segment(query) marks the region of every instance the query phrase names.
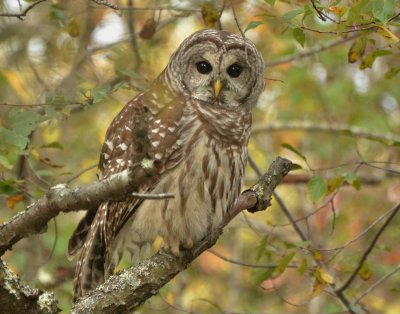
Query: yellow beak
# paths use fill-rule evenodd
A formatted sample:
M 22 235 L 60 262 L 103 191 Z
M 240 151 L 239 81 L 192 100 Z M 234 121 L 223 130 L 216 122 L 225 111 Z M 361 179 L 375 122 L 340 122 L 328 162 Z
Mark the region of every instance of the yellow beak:
M 214 89 L 215 97 L 219 97 L 218 96 L 220 92 L 222 87 L 221 83 L 219 79 L 217 79 L 214 83 Z

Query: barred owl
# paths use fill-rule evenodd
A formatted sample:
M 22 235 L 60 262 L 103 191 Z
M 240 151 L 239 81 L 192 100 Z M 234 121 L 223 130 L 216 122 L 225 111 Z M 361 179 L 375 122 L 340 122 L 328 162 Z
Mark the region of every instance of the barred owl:
M 160 236 L 164 242 L 164 247 L 177 255 L 181 248 L 189 248 L 221 223 L 223 216 L 234 204 L 240 192 L 247 158 L 247 146 L 252 122 L 251 109 L 255 105 L 264 86 L 263 73 L 263 59 L 254 44 L 241 36 L 229 32 L 208 29 L 196 32 L 182 42 L 164 70 L 148 89 L 131 100 L 114 119 L 108 129 L 99 162 L 100 179 L 104 179 L 127 168 L 132 162 L 138 138 L 133 121 L 144 120 L 146 124 L 149 147 L 146 158 L 157 161 L 157 177 L 149 183 L 142 184 L 138 191 L 142 193 L 172 193 L 175 198 L 159 200 L 128 199 L 123 201 L 107 201 L 94 210 L 89 210 L 78 226 L 69 243 L 68 251 L 71 256 L 81 249 L 80 258 L 76 266 L 75 283 L 75 299 L 94 288 L 112 274 L 123 253 L 127 251 L 136 262 L 143 248 Z

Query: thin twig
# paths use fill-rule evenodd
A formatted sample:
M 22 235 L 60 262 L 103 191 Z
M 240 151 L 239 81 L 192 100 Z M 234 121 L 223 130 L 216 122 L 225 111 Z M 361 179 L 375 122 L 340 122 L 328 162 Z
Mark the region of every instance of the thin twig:
M 367 295 L 371 292 L 378 286 L 394 274 L 400 270 L 400 265 L 399 265 L 396 267 L 391 271 L 385 275 L 373 284 L 372 285 L 368 287 L 368 289 L 363 292 L 355 301 L 354 304 L 356 304 L 356 305 Z
M 240 26 L 237 15 L 236 16 L 236 11 L 232 1 L 231 2 L 232 10 L 234 19 L 237 26 L 240 32 L 243 39 L 245 39 L 245 35 L 243 31 Z
M 366 228 L 363 230 L 353 238 L 344 244 L 343 245 L 331 248 L 320 248 L 317 250 L 322 251 L 336 251 L 341 250 L 345 248 L 353 243 L 357 241 L 364 236 L 373 229 L 375 225 L 376 225 L 380 222 L 395 210 L 397 208 L 392 208 L 380 216 Z
M 274 191 L 273 193 L 274 197 L 277 201 L 282 211 L 290 222 L 294 229 L 301 239 L 304 242 L 308 240 L 307 238 L 294 219 L 286 205 L 283 201 L 281 197 Z
M 336 40 L 332 42 L 325 45 L 321 45 L 321 46 L 302 53 L 297 54 L 290 56 L 288 56 L 274 60 L 271 61 L 265 64 L 265 67 L 271 67 L 279 65 L 288 63 L 304 58 L 315 55 L 316 54 L 323 51 L 342 44 L 355 39 L 357 38 L 362 34 L 358 33 L 355 33 L 343 39 Z
M 15 17 L 21 20 L 26 16 L 28 12 L 34 8 L 34 7 L 43 2 L 48 1 L 46 0 L 38 0 L 38 1 L 33 3 L 26 8 L 23 12 L 19 13 L 0 13 L 0 16 L 13 17 Z
M 142 59 L 139 50 L 136 38 L 135 25 L 135 19 L 133 10 L 129 10 L 131 11 L 128 11 L 128 26 L 130 38 L 129 42 L 136 57 L 136 67 L 134 68 L 138 68 L 142 62 Z M 130 7 L 134 8 L 134 2 L 133 0 L 129 0 L 128 3 Z
M 88 167 L 87 167 L 84 169 L 83 169 L 79 172 L 70 178 L 66 181 L 66 184 L 70 184 L 71 182 L 75 180 L 82 175 L 88 171 L 92 170 L 93 168 L 97 167 L 97 163 L 92 165 Z
M 322 13 L 317 7 L 314 1 L 315 0 L 311 0 L 311 2 L 312 6 L 317 13 L 319 17 L 322 21 L 326 21 L 326 19 L 324 15 Z
M 350 285 L 354 279 L 357 275 L 359 271 L 362 267 L 367 258 L 375 246 L 376 243 L 383 232 L 385 230 L 392 220 L 396 215 L 400 209 L 400 203 L 399 203 L 391 209 L 391 213 L 387 219 L 378 231 L 367 248 L 362 255 L 359 261 L 357 266 L 353 271 L 352 273 L 346 281 L 340 288 L 336 289 L 337 294 L 343 294 L 343 293 Z
M 103 0 L 90 0 L 93 2 L 99 5 L 103 6 L 116 10 L 120 10 L 120 7 L 119 6 L 108 2 L 109 1 Z
M 312 121 L 288 121 L 286 122 L 273 122 L 266 124 L 262 124 L 254 125 L 252 129 L 252 134 L 265 133 L 271 132 L 294 131 L 321 132 L 319 133 L 331 133 L 336 135 L 347 136 L 362 138 L 379 141 L 390 142 L 400 142 L 400 137 L 395 134 L 387 134 L 372 132 L 363 129 L 358 127 L 343 124 L 327 123 L 320 123 Z
M 239 261 L 234 260 L 224 256 L 221 254 L 212 249 L 208 249 L 207 251 L 212 254 L 221 259 L 229 263 L 238 265 L 246 267 L 254 268 L 271 269 L 275 269 L 279 267 L 278 265 L 268 265 L 247 263 Z M 288 265 L 287 268 L 298 268 L 298 265 Z

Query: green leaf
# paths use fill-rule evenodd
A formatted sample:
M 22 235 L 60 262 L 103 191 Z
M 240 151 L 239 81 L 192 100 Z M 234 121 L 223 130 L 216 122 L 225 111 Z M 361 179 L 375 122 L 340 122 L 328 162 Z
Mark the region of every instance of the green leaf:
M 264 255 L 268 237 L 266 236 L 264 236 L 261 240 L 259 244 L 257 245 L 256 250 L 256 262 L 259 262 L 262 256 Z
M 400 66 L 392 68 L 384 74 L 384 78 L 388 80 L 389 79 L 391 79 L 395 76 L 400 72 Z
M 324 179 L 320 176 L 315 176 L 310 179 L 310 180 L 307 185 L 307 190 L 308 196 L 311 202 L 315 203 L 328 192 L 328 187 Z
M 384 11 L 384 0 L 380 0 L 376 1 L 377 0 L 373 1 L 373 13 L 374 17 L 380 21 L 380 22 L 384 23 L 385 18 Z
M 307 270 L 308 264 L 307 260 L 308 259 L 304 258 L 303 259 L 297 270 L 299 271 L 297 272 L 301 275 L 303 275 L 306 270 Z
M 17 193 L 18 191 L 18 189 L 16 185 L 16 181 L 9 179 L 7 180 L 0 181 L 0 194 L 13 195 Z
M 38 176 L 42 177 L 53 176 L 54 174 L 54 172 L 50 170 L 41 169 L 43 170 L 39 170 L 35 171 L 35 174 Z
M 281 147 L 285 148 L 291 151 L 300 157 L 305 161 L 306 161 L 306 159 L 305 155 L 304 155 L 299 151 L 295 148 L 294 147 L 287 143 L 283 143 L 282 145 L 281 143 Z
M 12 128 L 18 135 L 27 136 L 34 130 L 39 122 L 43 121 L 43 117 L 34 111 L 14 108 L 14 109 L 10 111 L 9 116 L 12 126 Z
M 246 28 L 245 28 L 244 32 L 247 32 L 249 30 L 254 29 L 260 25 L 265 24 L 264 22 L 260 21 L 250 21 Z
M 295 17 L 299 15 L 304 13 L 304 8 L 300 8 L 288 12 L 284 14 L 284 15 L 280 17 L 281 20 L 285 22 L 289 22 L 291 20 Z
M 263 1 L 272 6 L 274 6 L 276 2 L 276 1 L 277 0 L 265 0 Z
M 328 192 L 331 193 L 332 193 L 338 189 L 342 185 L 345 180 L 345 176 L 341 175 L 338 176 L 330 179 L 329 179 L 327 184 L 328 186 Z
M 103 85 L 105 86 L 101 86 L 95 87 L 92 91 L 93 103 L 97 103 L 103 100 L 108 96 L 111 91 L 111 89 L 109 85 Z
M 377 50 L 367 55 L 363 58 L 359 68 L 362 70 L 366 68 L 372 68 L 372 66 L 376 58 L 378 57 L 392 54 L 392 52 L 388 50 Z
M 299 44 L 304 48 L 305 39 L 305 35 L 304 31 L 300 28 L 294 28 L 292 32 L 294 37 Z
M 10 130 L 0 127 L 0 138 L 3 143 L 6 143 L 14 146 L 21 150 L 25 148 L 29 140 L 28 136 L 24 136 L 17 134 L 14 130 Z
M 42 145 L 41 148 L 51 148 L 63 150 L 64 148 L 64 146 L 60 143 L 56 141 L 54 142 L 52 142 L 48 144 Z
M 255 285 L 259 285 L 265 281 L 274 277 L 274 273 L 275 269 L 273 268 L 269 268 L 271 269 L 258 269 L 254 270 L 252 274 L 252 278 L 255 284 Z
M 361 187 L 361 183 L 359 178 L 356 173 L 352 172 L 349 173 L 348 172 L 345 178 L 345 181 L 350 184 L 358 191 L 359 191 Z
M 365 36 L 361 36 L 361 37 L 355 40 L 350 48 L 348 52 L 348 61 L 349 63 L 353 63 L 359 60 L 363 55 L 365 51 L 366 45 L 366 41 L 367 43 Z
M 376 0 L 374 1 L 373 2 L 373 16 L 383 24 L 386 24 L 391 17 L 395 14 L 395 7 L 394 0 Z
M 7 157 L 3 155 L 0 155 L 0 165 L 1 165 L 5 168 L 10 170 L 14 167 L 13 166 L 9 161 Z
M 283 257 L 275 271 L 275 274 L 279 274 L 283 273 L 289 264 L 292 260 L 296 253 L 296 251 L 292 251 Z

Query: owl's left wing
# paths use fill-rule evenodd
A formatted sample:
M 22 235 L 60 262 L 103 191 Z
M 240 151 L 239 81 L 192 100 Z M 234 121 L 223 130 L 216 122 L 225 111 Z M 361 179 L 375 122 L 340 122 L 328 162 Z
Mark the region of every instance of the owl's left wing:
M 158 90 L 154 89 L 139 95 L 128 103 L 114 119 L 106 133 L 106 139 L 102 149 L 99 163 L 100 179 L 104 179 L 128 168 L 132 160 L 140 160 L 145 157 L 155 160 L 159 176 L 169 169 L 175 167 L 181 160 L 182 153 L 177 141 L 177 134 L 179 123 L 184 114 L 184 107 L 185 101 L 179 97 L 168 98 Z M 79 224 L 86 226 L 90 224 L 90 228 L 87 233 L 75 274 L 75 297 L 79 297 L 105 280 L 105 278 L 113 272 L 114 265 L 105 265 L 111 260 L 110 255 L 112 250 L 110 246 L 120 230 L 141 204 L 142 200 L 137 198 L 132 198 L 122 201 L 110 201 L 100 204 L 95 216 L 87 215 L 84 219 L 93 219 L 93 221 Z M 158 179 L 157 177 L 141 185 L 137 191 L 143 193 L 151 192 Z M 84 232 L 80 232 L 80 237 L 85 236 Z M 144 150 L 147 155 L 141 155 Z M 76 246 L 73 251 L 76 252 L 78 248 Z

